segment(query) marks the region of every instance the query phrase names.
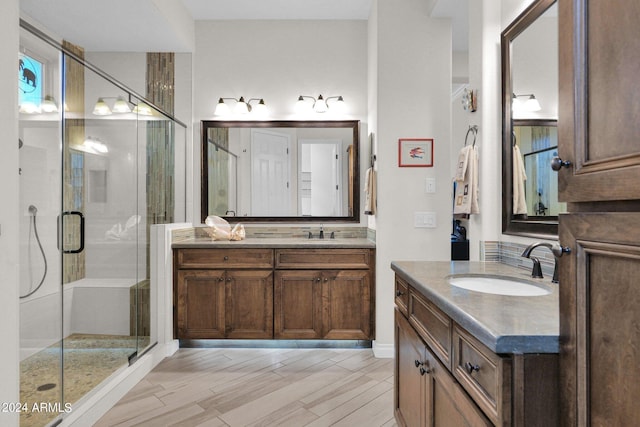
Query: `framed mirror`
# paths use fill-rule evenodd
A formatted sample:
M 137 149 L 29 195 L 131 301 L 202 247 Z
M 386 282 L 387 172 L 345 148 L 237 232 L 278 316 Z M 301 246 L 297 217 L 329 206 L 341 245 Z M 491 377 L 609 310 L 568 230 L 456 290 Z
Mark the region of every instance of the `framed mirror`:
M 503 31 L 501 39 L 502 69 L 502 115 L 503 127 L 502 150 L 502 233 L 550 239 L 557 238 L 558 230 L 558 213 L 566 211 L 566 205 L 557 202 L 557 174 L 551 170 L 550 160 L 557 152 L 558 70 L 558 29 L 556 0 L 536 0 Z
M 359 120 L 345 121 L 202 121 L 201 126 L 201 219 L 203 223 L 208 215 L 221 216 L 231 222 L 359 222 Z

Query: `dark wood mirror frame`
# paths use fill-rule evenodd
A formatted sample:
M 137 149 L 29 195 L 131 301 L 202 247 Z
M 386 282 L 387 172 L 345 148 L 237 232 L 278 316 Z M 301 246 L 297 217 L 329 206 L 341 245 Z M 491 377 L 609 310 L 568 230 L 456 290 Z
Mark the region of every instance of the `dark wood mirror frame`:
M 345 128 L 352 129 L 353 140 L 352 147 L 353 151 L 352 155 L 353 163 L 352 167 L 353 175 L 349 187 L 348 203 L 351 208 L 348 216 L 337 216 L 333 217 L 319 216 L 283 216 L 273 217 L 231 216 L 223 217 L 230 222 L 289 222 L 293 223 L 324 222 L 360 222 L 360 194 L 359 189 L 360 185 L 359 152 L 359 120 L 331 121 L 293 121 L 275 120 L 273 121 L 201 121 L 201 220 L 203 224 L 208 214 L 207 210 L 208 202 L 208 170 L 207 166 L 208 152 L 207 134 L 209 128 L 281 128 L 285 127 L 302 128 Z
M 501 34 L 502 82 L 502 198 L 502 230 L 504 234 L 508 234 L 550 239 L 556 239 L 558 235 L 558 217 L 550 217 L 543 219 L 539 217 L 525 219 L 514 217 L 513 212 L 513 191 L 512 187 L 513 179 L 512 139 L 514 122 L 512 115 L 512 108 L 513 84 L 511 68 L 511 42 L 526 29 L 550 7 L 554 4 L 557 0 L 538 0 L 533 3 L 508 26 Z M 552 122 L 556 124 L 556 120 L 537 120 L 540 125 L 547 125 Z M 526 120 L 528 124 L 533 120 Z

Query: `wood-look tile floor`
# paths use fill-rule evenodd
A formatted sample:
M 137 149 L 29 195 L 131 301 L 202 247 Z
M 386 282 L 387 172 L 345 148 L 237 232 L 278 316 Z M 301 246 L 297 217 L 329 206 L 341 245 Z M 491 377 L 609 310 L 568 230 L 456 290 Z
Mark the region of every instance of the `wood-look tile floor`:
M 221 426 L 346 426 L 353 427 L 396 426 L 393 416 L 393 359 L 376 359 L 370 349 L 237 349 L 224 348 L 183 349 L 163 361 L 94 425 L 99 427 L 150 426 L 208 427 Z

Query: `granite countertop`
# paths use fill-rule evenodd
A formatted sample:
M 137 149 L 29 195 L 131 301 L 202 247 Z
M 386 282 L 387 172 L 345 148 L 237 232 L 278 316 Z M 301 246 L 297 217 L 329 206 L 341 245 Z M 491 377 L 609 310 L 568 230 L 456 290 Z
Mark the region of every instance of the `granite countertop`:
M 559 314 L 558 285 L 551 283 L 551 278 L 547 276 L 543 279 L 532 279 L 526 270 L 495 262 L 473 262 L 465 261 L 443 262 L 411 261 L 397 261 L 391 263 L 391 268 L 412 286 L 435 304 L 461 326 L 489 348 L 496 353 L 559 353 Z M 534 281 L 540 286 L 548 289 L 552 293 L 542 296 L 506 296 L 471 291 L 450 285 L 446 278 L 453 274 L 466 274 L 497 275 Z
M 172 249 L 193 248 L 375 248 L 375 242 L 365 238 L 339 238 L 331 239 L 327 238 L 323 239 L 316 238 L 310 239 L 300 237 L 286 238 L 268 237 L 270 238 L 255 238 L 249 237 L 240 241 L 214 241 L 209 238 L 203 237 L 196 237 L 177 242 L 172 243 Z

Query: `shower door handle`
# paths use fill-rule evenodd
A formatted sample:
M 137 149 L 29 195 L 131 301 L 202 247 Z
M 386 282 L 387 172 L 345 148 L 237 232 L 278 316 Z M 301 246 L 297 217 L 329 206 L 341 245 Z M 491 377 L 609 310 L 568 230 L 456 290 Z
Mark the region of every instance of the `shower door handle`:
M 79 211 L 64 211 L 58 218 L 58 250 L 62 249 L 62 253 L 71 254 L 80 253 L 84 250 L 85 234 L 85 219 L 83 214 Z M 74 215 L 80 217 L 80 244 L 78 248 L 74 249 L 65 249 L 64 244 L 60 245 L 60 240 L 61 236 L 60 231 L 60 227 L 65 216 L 72 216 Z

